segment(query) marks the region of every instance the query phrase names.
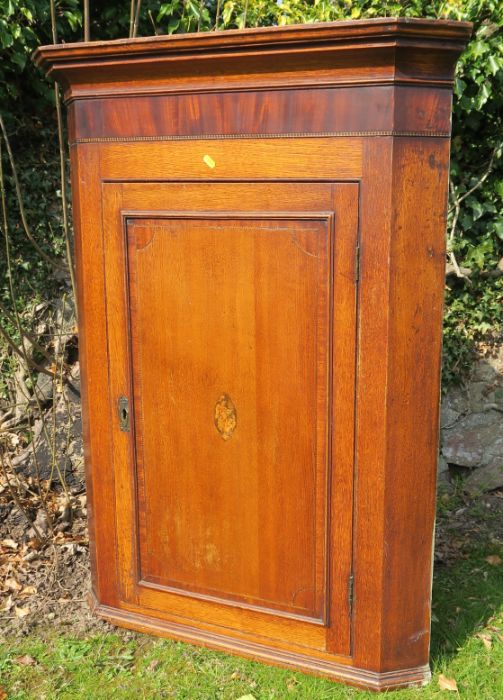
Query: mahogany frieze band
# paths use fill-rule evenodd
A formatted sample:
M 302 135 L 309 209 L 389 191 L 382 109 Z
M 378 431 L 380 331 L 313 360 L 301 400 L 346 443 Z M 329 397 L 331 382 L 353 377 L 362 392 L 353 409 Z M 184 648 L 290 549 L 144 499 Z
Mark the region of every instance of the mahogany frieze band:
M 265 91 L 218 94 L 136 97 L 134 111 L 126 98 L 94 100 L 77 100 L 71 105 L 73 129 L 78 133 L 78 141 L 137 140 L 180 138 L 245 138 L 250 137 L 269 138 L 281 135 L 298 136 L 382 136 L 405 135 L 448 136 L 450 132 L 451 90 L 437 89 L 426 92 L 424 88 L 380 87 Z

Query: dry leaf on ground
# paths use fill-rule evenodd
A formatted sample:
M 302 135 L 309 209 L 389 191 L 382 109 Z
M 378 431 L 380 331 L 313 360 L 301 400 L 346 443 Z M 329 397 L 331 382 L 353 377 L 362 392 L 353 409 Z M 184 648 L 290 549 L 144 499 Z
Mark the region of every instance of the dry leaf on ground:
M 489 650 L 492 648 L 492 637 L 491 635 L 487 633 L 482 632 L 475 635 L 476 638 L 480 639 L 483 643 L 486 649 Z
M 249 695 L 242 696 L 236 700 L 257 700 L 251 694 L 247 694 Z
M 20 607 L 16 606 L 15 609 L 15 614 L 17 618 L 21 619 L 25 617 L 30 613 L 30 609 L 27 607 Z
M 7 612 L 12 608 L 13 604 L 12 596 L 8 596 L 4 601 L 4 602 L 0 604 L 0 612 Z
M 243 673 L 240 671 L 235 671 L 230 675 L 231 680 L 240 680 L 245 681 L 247 680 L 247 676 Z
M 456 680 L 448 678 L 441 673 L 438 679 L 438 683 L 439 687 L 443 690 L 453 691 L 457 691 L 458 689 Z
M 0 700 L 8 700 L 8 696 L 6 691 L 2 688 L 0 686 Z
M 14 658 L 13 661 L 16 664 L 26 666 L 33 666 L 37 664 L 37 661 L 32 656 L 28 655 L 23 655 Z
M 28 597 L 37 593 L 37 589 L 33 586 L 26 586 L 21 590 L 20 595 L 22 597 Z
M 292 677 L 285 682 L 289 691 L 293 691 L 295 688 L 295 686 L 299 684 L 299 682 L 296 678 Z
M 503 561 L 500 556 L 496 555 L 488 555 L 490 556 L 486 557 L 486 561 L 492 566 L 499 566 L 502 562 Z
M 5 580 L 4 585 L 5 588 L 12 591 L 20 591 L 23 587 L 20 583 L 13 578 L 9 578 Z

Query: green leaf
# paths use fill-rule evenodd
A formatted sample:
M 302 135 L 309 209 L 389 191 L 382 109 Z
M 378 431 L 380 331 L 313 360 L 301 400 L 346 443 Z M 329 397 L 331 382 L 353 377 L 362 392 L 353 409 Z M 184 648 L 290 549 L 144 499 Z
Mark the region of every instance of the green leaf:
M 487 101 L 491 95 L 492 91 L 492 87 L 490 83 L 486 81 L 482 86 L 479 94 L 478 101 L 478 108 L 482 107 Z
M 164 17 L 166 15 L 171 12 L 168 5 L 161 5 L 156 18 L 156 22 L 159 23 Z
M 176 32 L 178 29 L 180 25 L 180 19 L 171 18 L 168 24 L 168 34 L 172 34 Z
M 201 16 L 201 8 L 199 3 L 194 0 L 186 0 L 186 6 L 192 15 L 198 20 Z
M 12 59 L 13 63 L 14 63 L 22 69 L 24 69 L 26 65 L 27 61 L 27 57 L 25 53 L 18 53 L 13 54 Z
M 466 87 L 466 82 L 461 79 L 461 78 L 456 77 L 455 80 L 455 91 L 458 96 L 462 95 Z
M 478 200 L 472 199 L 471 198 L 469 205 L 471 207 L 473 214 L 474 220 L 476 220 L 480 218 L 484 213 L 484 209 L 482 205 Z
M 7 31 L 4 23 L 0 21 L 0 45 L 4 48 L 8 48 L 13 45 L 14 41 L 12 34 Z
M 222 19 L 224 26 L 228 25 L 230 22 L 235 6 L 234 2 L 230 1 L 225 3 L 223 8 L 222 15 Z
M 23 7 L 19 9 L 20 13 L 30 22 L 33 22 L 34 19 L 33 14 L 30 9 L 26 8 L 27 7 Z
M 488 63 L 491 71 L 493 75 L 496 75 L 500 68 L 500 63 L 496 58 L 495 56 L 491 55 L 490 55 L 488 59 Z
M 481 56 L 489 50 L 489 47 L 487 43 L 479 40 L 471 43 L 471 52 L 474 57 L 477 58 Z

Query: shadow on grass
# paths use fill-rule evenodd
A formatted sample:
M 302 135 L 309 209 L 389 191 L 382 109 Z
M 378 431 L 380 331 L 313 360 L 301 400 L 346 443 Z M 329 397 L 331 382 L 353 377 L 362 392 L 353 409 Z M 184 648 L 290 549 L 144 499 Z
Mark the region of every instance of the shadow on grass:
M 470 554 L 466 559 L 451 566 L 439 565 L 435 568 L 433 588 L 433 607 L 431 653 L 432 664 L 441 659 L 448 659 L 454 656 L 461 645 L 479 629 L 483 628 L 500 608 L 503 602 L 503 565 L 493 566 L 486 560 L 487 555 L 495 553 L 495 547 L 489 547 Z

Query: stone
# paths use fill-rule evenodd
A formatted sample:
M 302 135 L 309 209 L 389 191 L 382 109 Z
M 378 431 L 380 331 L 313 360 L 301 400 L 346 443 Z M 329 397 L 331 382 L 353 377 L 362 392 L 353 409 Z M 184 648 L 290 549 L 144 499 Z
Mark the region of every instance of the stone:
M 468 392 L 465 386 L 456 386 L 451 388 L 447 394 L 444 397 L 442 401 L 442 407 L 444 411 L 448 409 L 460 415 L 466 415 L 469 411 L 469 405 Z M 450 424 L 451 421 L 446 421 L 445 424 Z M 444 424 L 443 420 L 441 424 Z
M 495 390 L 494 395 L 494 401 L 499 410 L 503 411 L 503 388 L 499 388 Z
M 441 402 L 440 417 L 440 428 L 443 429 L 453 426 L 462 414 L 457 410 L 453 408 L 449 401 L 449 397 L 447 397 Z
M 469 384 L 468 393 L 468 399 L 470 412 L 475 413 L 484 411 L 488 403 L 491 403 L 492 386 L 486 382 L 473 382 Z
M 445 472 L 448 472 L 448 464 L 445 458 L 441 455 L 439 455 L 437 466 L 437 472 L 439 475 Z
M 445 484 L 449 483 L 450 479 L 448 464 L 444 457 L 441 455 L 439 455 L 437 466 L 437 482 L 440 486 L 440 484 Z
M 478 360 L 473 367 L 471 379 L 475 382 L 482 382 L 491 383 L 498 378 L 498 372 L 495 366 L 495 362 L 484 358 L 485 359 Z
M 441 460 L 439 464 L 439 484 L 446 473 L 445 463 L 452 472 L 463 475 L 465 485 L 468 491 L 489 490 L 502 487 L 503 443 L 503 345 L 495 346 L 480 347 L 481 356 L 474 364 L 469 380 L 460 386 L 452 387 L 442 399 L 440 424 L 441 430 Z
M 26 476 L 39 477 L 43 480 L 50 479 L 54 482 L 65 481 L 68 487 L 82 488 L 84 476 L 82 456 L 82 425 L 80 401 L 80 379 L 78 362 L 71 369 L 68 383 L 63 384 L 62 388 L 54 394 L 52 408 L 46 414 L 44 431 L 42 420 L 38 419 L 33 426 L 33 447 L 24 451 L 22 457 L 16 461 L 16 468 Z M 55 452 L 53 456 L 52 450 L 54 445 Z
M 484 467 L 488 468 L 503 462 L 503 425 L 502 414 L 496 410 L 491 410 L 483 412 L 471 414 L 459 420 L 453 428 L 443 431 L 441 453 L 447 462 L 468 468 Z M 474 476 L 470 475 L 470 479 Z
M 52 400 L 53 396 L 53 378 L 46 374 L 42 372 L 38 374 L 36 383 L 34 391 L 39 401 L 43 404 L 48 402 Z
M 481 491 L 488 491 L 503 487 L 503 461 L 499 460 L 493 464 L 479 468 L 473 470 L 471 474 L 465 479 L 464 484 L 465 489 L 471 493 L 475 494 Z

